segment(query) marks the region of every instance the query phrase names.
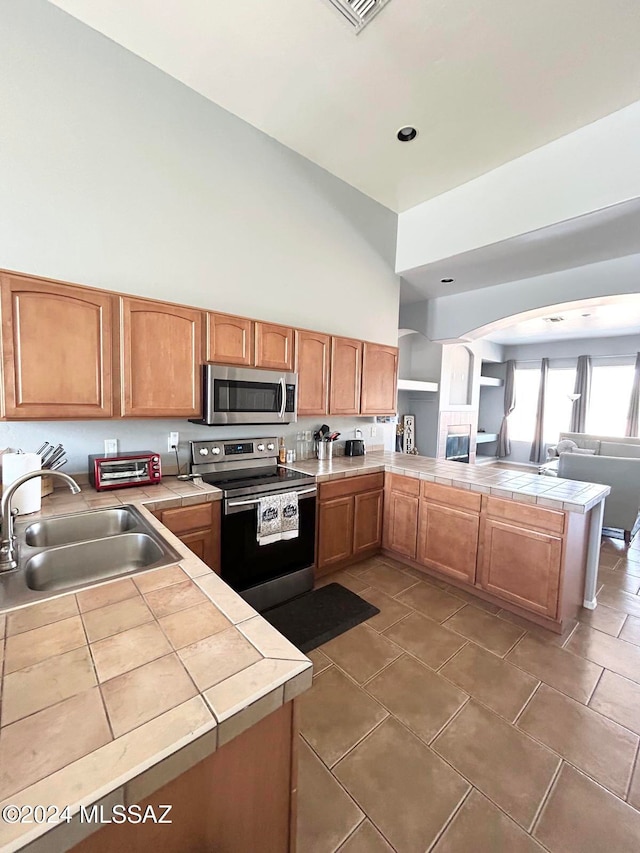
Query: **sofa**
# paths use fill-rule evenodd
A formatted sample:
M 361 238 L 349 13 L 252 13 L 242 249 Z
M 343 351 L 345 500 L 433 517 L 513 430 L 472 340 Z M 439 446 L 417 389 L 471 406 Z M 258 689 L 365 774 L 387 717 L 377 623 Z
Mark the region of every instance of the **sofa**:
M 559 451 L 557 475 L 563 478 L 609 485 L 612 491 L 605 501 L 603 526 L 623 530 L 625 541 L 629 542 L 637 519 L 640 506 L 640 439 L 600 436 L 576 433 L 561 433 L 557 447 Z M 574 442 L 577 446 L 567 448 L 566 441 Z

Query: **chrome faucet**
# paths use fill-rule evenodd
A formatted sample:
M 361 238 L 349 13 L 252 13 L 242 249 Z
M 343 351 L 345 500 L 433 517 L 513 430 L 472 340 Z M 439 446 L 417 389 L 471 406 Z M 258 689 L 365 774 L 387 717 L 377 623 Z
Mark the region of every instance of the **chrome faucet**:
M 72 493 L 76 494 L 81 491 L 80 486 L 72 477 L 62 472 L 47 469 L 27 473 L 18 478 L 4 490 L 0 507 L 1 519 L 0 572 L 8 571 L 17 568 L 17 562 L 14 555 L 15 545 L 15 536 L 13 530 L 14 513 L 17 514 L 17 510 L 11 510 L 11 502 L 16 491 L 23 484 L 36 477 L 48 476 L 58 478 L 67 483 Z

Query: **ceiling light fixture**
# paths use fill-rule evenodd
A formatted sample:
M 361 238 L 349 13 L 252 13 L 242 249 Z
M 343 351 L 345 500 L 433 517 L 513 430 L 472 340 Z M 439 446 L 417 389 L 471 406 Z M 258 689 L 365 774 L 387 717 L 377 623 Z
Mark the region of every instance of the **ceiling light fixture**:
M 411 126 L 403 126 L 398 130 L 397 135 L 397 139 L 402 142 L 407 142 L 411 141 L 417 137 L 418 133 L 417 129 Z
M 453 283 L 455 279 L 451 278 L 443 278 L 442 280 L 441 278 L 441 283 Z
M 556 315 L 556 316 L 545 317 L 542 319 L 546 322 L 551 323 L 557 323 L 562 322 L 567 318 L 561 317 L 563 316 Z

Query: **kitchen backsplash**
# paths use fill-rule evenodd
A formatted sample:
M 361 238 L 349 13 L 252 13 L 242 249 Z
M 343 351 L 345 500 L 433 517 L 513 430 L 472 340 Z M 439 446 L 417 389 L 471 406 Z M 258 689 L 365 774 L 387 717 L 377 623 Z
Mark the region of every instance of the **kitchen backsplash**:
M 192 424 L 183 419 L 145 419 L 90 421 L 14 422 L 0 423 L 0 449 L 9 448 L 35 452 L 46 440 L 54 445 L 62 443 L 67 453 L 68 462 L 63 470 L 68 473 L 87 473 L 87 455 L 104 452 L 104 439 L 118 439 L 118 452 L 149 450 L 161 453 L 164 474 L 176 473 L 175 453 L 167 451 L 169 431 L 179 432 L 179 458 L 182 471 L 187 469 L 190 440 L 267 437 L 284 435 L 287 448 L 297 449 L 296 437 L 299 432 L 314 432 L 324 423 L 342 434 L 334 444 L 334 454 L 344 454 L 344 440 L 355 437 L 355 429 L 360 429 L 368 449 L 382 449 L 385 431 L 396 426 L 377 423 L 374 417 L 336 418 L 328 415 L 322 418 L 306 418 L 285 426 L 271 425 L 208 427 Z M 376 432 L 375 436 L 370 435 L 372 426 Z

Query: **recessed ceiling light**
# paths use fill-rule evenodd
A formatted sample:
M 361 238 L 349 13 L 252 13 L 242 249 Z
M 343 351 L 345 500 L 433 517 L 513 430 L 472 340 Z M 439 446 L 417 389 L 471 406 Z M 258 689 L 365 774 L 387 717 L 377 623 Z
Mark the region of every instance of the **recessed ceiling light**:
M 397 139 L 402 142 L 407 142 L 411 141 L 417 137 L 418 133 L 417 129 L 411 126 L 404 126 L 399 129 L 397 133 Z
M 554 323 L 562 322 L 566 319 L 564 317 L 556 315 L 557 316 L 552 316 L 543 318 L 545 322 Z
M 581 315 L 583 318 L 587 318 L 591 316 L 591 314 L 589 313 L 585 313 Z
M 455 279 L 451 278 L 443 278 L 442 280 L 441 278 L 441 283 L 453 283 Z

